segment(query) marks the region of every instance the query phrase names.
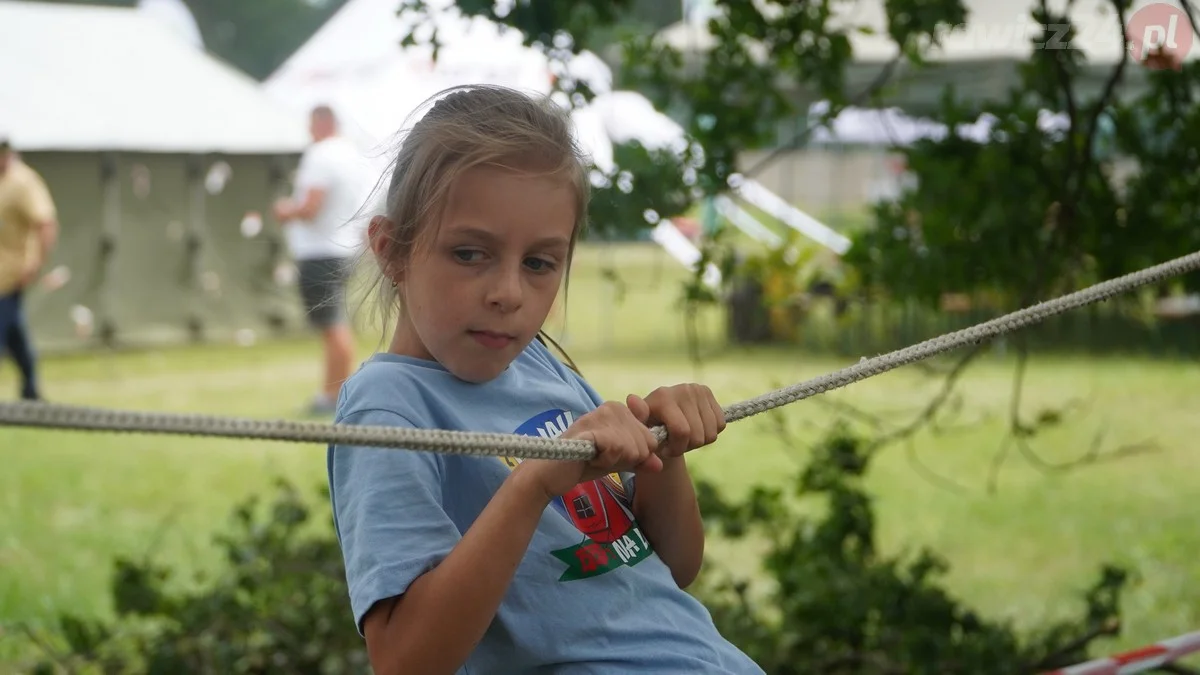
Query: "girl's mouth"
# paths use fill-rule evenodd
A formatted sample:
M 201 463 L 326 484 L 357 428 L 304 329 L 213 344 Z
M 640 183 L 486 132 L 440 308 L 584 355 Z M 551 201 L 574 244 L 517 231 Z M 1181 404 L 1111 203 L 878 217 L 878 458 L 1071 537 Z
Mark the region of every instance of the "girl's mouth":
M 490 349 L 502 349 L 508 346 L 515 340 L 514 336 L 508 334 L 489 331 L 469 331 L 472 337 L 483 346 Z

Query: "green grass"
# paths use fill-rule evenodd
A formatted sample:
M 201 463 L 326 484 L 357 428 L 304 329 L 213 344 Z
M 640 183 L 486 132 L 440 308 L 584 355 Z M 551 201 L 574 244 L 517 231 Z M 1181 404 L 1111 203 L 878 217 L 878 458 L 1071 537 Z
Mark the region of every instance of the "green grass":
M 1100 426 L 1107 428 L 1107 445 L 1154 439 L 1160 450 L 1063 474 L 1046 474 L 1015 456 L 1001 470 L 995 495 L 985 489 L 1008 409 L 1013 363 L 999 358 L 980 362 L 963 379 L 962 429 L 918 436 L 912 447 L 922 463 L 963 490 L 942 488 L 915 469 L 905 446 L 890 449 L 875 465 L 869 481 L 877 498 L 882 543 L 889 552 L 929 545 L 950 560 L 950 589 L 987 614 L 1028 625 L 1066 614 L 1103 560 L 1134 564 L 1142 578 L 1126 597 L 1126 633 L 1111 649 L 1140 644 L 1200 627 L 1200 530 L 1195 528 L 1191 500 L 1200 488 L 1192 440 L 1200 437 L 1200 371 L 1193 364 L 1127 360 L 1034 359 L 1027 381 L 1025 409 L 1031 413 L 1078 398 L 1090 401 L 1089 409 L 1037 442 L 1046 459 L 1064 461 L 1085 453 Z M 214 439 L 0 429 L 0 627 L 18 621 L 46 622 L 59 611 L 107 614 L 109 564 L 116 555 L 153 555 L 186 572 L 212 570 L 217 561 L 210 536 L 225 524 L 232 506 L 280 475 L 314 486 L 325 480 L 322 447 Z M 745 350 L 721 346 L 721 315 L 711 312 L 699 317 L 705 360 L 698 369 L 687 360 L 683 324 L 675 307 L 683 271 L 653 245 L 590 246 L 581 252 L 571 285 L 565 334 L 561 313 L 549 325 L 601 393 L 616 398 L 678 381 L 705 381 L 727 404 L 842 367 L 848 362 L 782 348 Z M 129 409 L 213 413 L 265 418 L 293 418 L 319 382 L 319 352 L 315 340 L 301 339 L 247 347 L 213 347 L 52 358 L 43 362 L 47 393 L 57 401 Z M 694 471 L 737 493 L 756 483 L 787 479 L 803 458 L 803 449 L 785 449 L 763 415 L 732 424 L 719 443 L 693 455 Z M 915 413 L 940 382 L 915 368 L 903 368 L 825 396 L 900 422 Z M 832 407 L 811 400 L 786 407 L 784 414 L 807 441 L 834 418 Z M 620 267 L 625 294 L 621 305 L 609 301 L 612 290 L 599 273 L 607 258 Z M 27 649 L 11 628 L 0 636 L 0 664 Z M 724 564 L 752 566 L 754 551 L 721 547 Z M 0 393 L 14 390 L 13 372 L 0 370 Z M 363 356 L 376 345 L 377 335 L 363 333 Z

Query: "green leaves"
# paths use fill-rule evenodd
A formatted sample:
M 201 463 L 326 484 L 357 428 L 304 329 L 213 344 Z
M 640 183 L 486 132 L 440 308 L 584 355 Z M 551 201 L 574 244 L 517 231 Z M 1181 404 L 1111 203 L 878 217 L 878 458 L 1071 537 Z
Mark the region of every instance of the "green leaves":
M 935 305 L 944 293 L 988 294 L 1010 308 L 1200 247 L 1192 198 L 1200 181 L 1195 171 L 1200 120 L 1189 85 L 1196 80 L 1195 70 L 1143 72 L 1137 64 L 1115 66 L 1109 80 L 1098 82 L 1081 49 L 1051 48 L 1072 43 L 1077 29 L 1060 34 L 1071 17 L 1034 7 L 1030 21 L 1049 28 L 1030 39 L 1030 57 L 1017 68 L 1020 80 L 1006 98 L 967 106 L 948 88 L 939 117 L 951 128 L 986 116 L 994 121 L 989 137 L 977 142 L 952 135 L 902 148 L 917 186 L 895 200 L 873 205 L 874 226 L 862 230 L 845 260 L 869 290 Z M 601 231 L 629 233 L 655 224 L 640 215 L 650 210 L 659 217 L 677 216 L 703 198 L 724 192 L 743 152 L 777 143 L 777 128 L 805 113 L 809 101 L 829 100 L 828 119 L 860 96 L 845 85 L 855 39 L 877 29 L 856 20 L 852 0 L 789 2 L 718 0 L 697 44 L 686 53 L 652 35 L 629 30 L 615 47 L 619 52 L 618 87 L 638 90 L 677 120 L 703 151 L 703 160 L 689 166 L 669 155 L 632 147 L 623 152 L 618 171 L 633 190 L 601 189 L 592 216 Z M 491 1 L 475 0 L 458 3 L 465 13 L 486 15 L 523 31 L 527 44 L 541 45 L 557 57 L 584 49 L 608 54 L 597 40 L 616 34 L 598 26 L 619 27 L 628 3 L 575 0 L 521 2 L 505 17 L 494 16 Z M 961 0 L 886 0 L 884 30 L 905 60 L 919 68 L 948 32 L 969 25 L 972 19 Z M 1136 99 L 1119 92 L 1117 76 L 1130 83 L 1145 78 L 1149 89 Z M 1066 117 L 1066 130 L 1048 127 L 1047 112 Z M 1114 12 L 1111 29 L 1121 35 L 1122 17 Z M 1120 166 L 1137 164 L 1134 174 Z
M 634 27 L 636 23 L 626 18 L 637 4 L 631 0 L 521 0 L 500 16 L 491 0 L 461 0 L 456 7 L 466 15 L 485 17 L 521 31 L 525 45 L 539 48 L 556 62 L 584 50 L 615 56 L 617 88 L 637 90 L 678 121 L 693 141 L 703 148 L 703 160 L 690 166 L 666 153 L 645 153 L 634 147 L 623 153 L 626 158 L 615 173 L 626 172 L 647 186 L 669 184 L 677 190 L 665 199 L 654 199 L 634 191 L 620 191 L 633 205 L 616 206 L 617 193 L 601 195 L 594 219 L 604 229 L 636 230 L 653 226 L 654 220 L 628 219 L 628 213 L 645 211 L 649 203 L 660 218 L 680 215 L 702 197 L 726 192 L 729 177 L 739 170 L 738 158 L 744 150 L 771 144 L 780 125 L 805 112 L 808 100 L 825 99 L 834 102 L 833 112 L 849 100 L 845 85 L 845 69 L 853 57 L 850 37 L 864 30 L 854 22 L 839 21 L 841 10 L 854 7 L 852 0 L 814 0 L 807 2 L 750 2 L 746 0 L 717 0 L 715 14 L 707 23 L 707 48 L 685 52 Z M 907 50 L 916 58 L 924 47 L 937 41 L 934 33 L 948 23 L 962 22 L 962 0 L 891 0 L 898 17 L 887 30 L 915 46 Z M 589 99 L 592 94 L 566 79 L 559 86 Z M 403 12 L 423 12 L 424 1 L 409 0 Z
M 967 11 L 960 0 L 885 0 L 884 4 L 888 22 L 888 33 L 903 52 L 919 58 L 922 53 L 931 46 L 940 44 L 940 37 L 944 32 L 963 25 L 968 20 Z
M 215 539 L 228 561 L 221 574 L 211 581 L 181 580 L 151 561 L 115 560 L 112 590 L 118 620 L 110 623 L 67 615 L 60 618 L 59 636 L 63 653 L 48 654 L 39 672 L 55 672 L 54 665 L 71 664 L 72 672 L 132 675 L 185 675 L 191 673 L 227 673 L 231 675 L 255 675 L 272 672 L 298 672 L 333 675 L 368 672 L 369 668 L 362 642 L 347 614 L 345 579 L 340 548 L 326 519 L 311 521 L 311 502 L 288 483 L 279 482 L 273 500 L 263 508 L 255 497 L 234 509 L 229 531 Z M 315 495 L 320 501 L 328 498 L 324 492 Z
M 1022 85 L 1005 100 L 968 109 L 948 96 L 942 112 L 949 125 L 986 114 L 996 120 L 989 137 L 980 142 L 949 136 L 902 149 L 918 186 L 897 199 L 875 205 L 876 228 L 859 233 L 847 259 L 868 283 L 896 298 L 915 299 L 934 305 L 944 292 L 957 292 L 1002 299 L 1001 306 L 1010 309 L 1148 266 L 1200 247 L 1195 200 L 1200 181 L 1195 171 L 1200 124 L 1193 93 L 1198 77 L 1194 68 L 1152 72 L 1133 64 L 1117 64 L 1105 77 L 1112 81 L 1122 75 L 1128 83 L 1144 77 L 1148 86 L 1140 96 L 1119 95 L 1117 87 L 1087 85 L 1082 49 L 1035 49 L 1020 69 Z M 1033 21 L 1048 25 L 1068 25 L 1068 18 L 1034 11 Z M 1044 123 L 1048 111 L 1059 114 L 1066 128 L 1052 129 Z M 1196 288 L 1196 275 L 1191 275 L 1182 285 Z M 1112 30 L 1120 35 L 1121 22 L 1113 19 Z
M 688 167 L 695 162 L 694 146 L 680 155 L 669 149 L 648 148 L 636 141 L 613 145 L 615 169 L 609 172 L 594 171 L 595 180 L 589 214 L 591 230 L 602 237 L 631 236 L 654 225 L 662 218 L 680 214 L 687 209 L 694 199 L 695 180 L 693 171 Z
M 703 598 L 722 634 L 746 651 L 769 673 L 853 673 L 857 675 L 968 673 L 990 675 L 1040 672 L 1086 660 L 1088 643 L 1097 636 L 1112 633 L 1118 624 L 1120 593 L 1128 579 L 1121 569 L 1104 565 L 1096 582 L 1081 595 L 1082 611 L 1076 617 L 1022 634 L 1005 622 L 986 619 L 947 592 L 941 582 L 950 567 L 942 557 L 927 549 L 885 558 L 874 547 L 875 524 L 872 504 L 860 482 L 873 456 L 866 441 L 842 424 L 817 441 L 792 494 L 757 488 L 742 503 L 724 500 L 713 485 L 702 482 L 696 487 L 706 522 L 713 530 L 741 539 L 757 535 L 752 541 L 765 549 L 760 571 L 707 566 L 697 594 Z M 750 584 L 747 579 L 764 572 L 770 582 Z

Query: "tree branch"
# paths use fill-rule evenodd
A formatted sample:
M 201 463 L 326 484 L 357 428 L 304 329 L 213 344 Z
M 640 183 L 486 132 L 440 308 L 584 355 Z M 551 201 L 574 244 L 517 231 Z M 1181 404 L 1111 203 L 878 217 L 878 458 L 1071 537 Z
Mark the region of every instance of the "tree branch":
M 748 178 L 752 178 L 779 159 L 782 155 L 803 145 L 815 130 L 820 127 L 821 123 L 813 123 L 808 125 L 785 144 L 772 150 L 768 155 L 741 173 Z M 845 106 L 828 111 L 831 115 L 842 109 L 859 105 L 883 87 L 892 76 L 901 59 L 899 54 L 885 65 L 873 80 L 861 91 L 849 100 Z
M 67 673 L 72 673 L 77 671 L 72 667 L 70 658 L 62 655 L 51 645 L 42 639 L 32 627 L 20 623 L 19 627 L 28 639 L 46 656 L 56 663 Z
M 981 425 L 991 416 L 986 413 L 982 414 L 979 420 L 971 422 L 962 422 L 955 424 L 950 423 L 964 411 L 964 397 L 960 394 L 955 394 L 947 403 L 946 414 L 931 421 L 930 430 L 931 435 L 940 435 L 948 432 L 964 430 Z
M 1115 94 L 1116 87 L 1129 62 L 1130 54 L 1128 37 L 1125 33 L 1127 0 L 1111 0 L 1117 15 L 1117 29 L 1122 37 L 1122 53 L 1120 61 L 1113 69 L 1106 81 L 1100 96 L 1095 102 L 1089 114 L 1084 132 L 1082 147 L 1079 151 L 1083 154 L 1080 170 L 1070 190 L 1068 218 L 1073 217 L 1076 212 L 1076 206 L 1082 198 L 1086 187 L 1086 178 L 1096 161 L 1094 145 L 1099 126 L 1099 120 Z M 1082 251 L 1078 248 L 1082 244 L 1077 242 L 1075 259 Z M 1075 132 L 1075 121 L 1072 117 L 1071 134 Z M 1075 152 L 1073 143 L 1071 152 Z
M 924 426 L 932 422 L 938 412 L 950 397 L 959 379 L 969 364 L 983 352 L 983 345 L 974 345 L 947 373 L 939 391 L 916 417 L 904 426 L 876 439 L 869 447 L 869 452 L 876 452 L 886 444 L 907 438 L 915 434 Z
M 833 409 L 839 413 L 857 420 L 871 427 L 876 431 L 881 431 L 888 425 L 881 416 L 866 411 L 849 403 L 826 396 L 819 396 L 810 399 L 817 403 Z
M 1113 636 L 1117 635 L 1120 629 L 1120 622 L 1116 618 L 1095 626 L 1084 634 L 1060 647 L 1053 652 L 1045 656 L 1039 661 L 1028 668 L 1029 673 L 1039 673 L 1056 665 L 1060 659 L 1087 646 L 1093 641 L 1101 637 Z
M 906 457 L 916 473 L 923 477 L 932 484 L 960 494 L 966 494 L 968 488 L 944 476 L 938 474 L 920 459 L 914 440 L 915 435 L 925 426 L 936 427 L 938 413 L 950 400 L 959 379 L 971 362 L 983 352 L 983 345 L 976 345 L 956 362 L 946 373 L 940 389 L 914 418 L 902 426 L 882 433 L 867 446 L 865 453 L 872 454 L 879 452 L 888 444 L 905 441 Z M 879 416 L 868 413 L 850 404 L 822 397 L 812 399 L 854 417 L 870 425 L 879 433 L 888 425 Z
M 910 465 L 917 474 L 921 475 L 929 482 L 961 495 L 969 493 L 969 488 L 949 478 L 936 473 L 933 469 L 921 461 L 917 453 L 914 437 L 910 436 L 906 442 L 906 455 Z
M 1198 24 L 1196 15 L 1197 11 L 1190 0 L 1182 0 L 1180 3 L 1188 18 L 1194 34 L 1200 37 L 1200 24 Z
M 1045 50 L 1053 52 L 1050 56 L 1059 83 L 1062 89 L 1068 122 L 1069 133 L 1074 133 L 1078 123 L 1078 109 L 1075 97 L 1070 74 L 1063 62 L 1063 58 L 1068 58 L 1068 50 Z M 1075 173 L 1077 156 L 1073 144 L 1067 143 L 1067 164 L 1063 181 L 1064 187 L 1069 189 L 1072 179 L 1077 177 Z M 1046 0 L 1040 0 L 1040 9 L 1044 19 L 1050 18 Z
M 1111 0 L 1117 15 L 1117 27 L 1122 37 L 1122 58 L 1114 68 L 1106 82 L 1101 94 L 1089 116 L 1084 138 L 1083 150 L 1088 158 L 1092 158 L 1092 147 L 1098 128 L 1098 121 L 1114 94 L 1118 83 L 1126 68 L 1130 57 L 1130 51 L 1128 47 L 1128 37 L 1125 33 L 1126 27 L 1126 6 L 1127 0 Z M 1076 200 L 1080 198 L 1082 191 L 1082 183 L 1076 185 L 1076 191 L 1073 196 Z
M 903 675 L 906 671 L 897 665 L 889 661 L 885 655 L 870 653 L 849 653 L 832 657 L 817 665 L 816 672 L 821 673 L 843 673 L 848 667 L 856 671 L 866 666 L 870 666 L 880 675 Z
M 1056 422 L 1074 405 L 1069 403 L 1052 415 L 1046 415 L 1043 419 L 1033 423 L 1025 423 L 1021 417 L 1021 405 L 1024 388 L 1024 379 L 1028 364 L 1028 349 L 1024 341 L 1018 341 L 1017 358 L 1009 409 L 1009 431 L 1003 439 L 990 467 L 987 492 L 994 495 L 997 489 L 999 472 L 1007 458 L 1011 447 L 1015 446 L 1020 453 L 1031 465 L 1045 473 L 1060 473 L 1107 461 L 1123 458 L 1160 449 L 1154 442 L 1148 441 L 1123 445 L 1106 452 L 1100 452 L 1106 432 L 1103 426 L 1097 432 L 1086 453 L 1079 458 L 1062 462 L 1052 462 L 1045 459 L 1034 450 L 1029 441 L 1045 426 Z

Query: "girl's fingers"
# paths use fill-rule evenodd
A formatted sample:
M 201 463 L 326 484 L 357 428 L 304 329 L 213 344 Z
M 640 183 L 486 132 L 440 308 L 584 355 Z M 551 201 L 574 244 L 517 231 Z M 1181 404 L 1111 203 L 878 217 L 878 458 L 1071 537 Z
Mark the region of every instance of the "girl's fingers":
M 717 438 L 719 433 L 724 429 L 725 423 L 723 410 L 710 395 L 706 400 L 701 401 L 701 404 L 698 409 L 702 420 L 703 430 L 703 444 L 707 445 L 713 443 Z
M 685 410 L 689 421 L 689 427 L 690 433 L 688 437 L 688 444 L 686 450 L 694 449 L 704 445 L 707 433 L 706 424 L 702 411 L 702 404 L 700 400 L 689 400 Z
M 644 425 L 648 422 L 650 415 L 650 408 L 644 399 L 631 393 L 626 400 L 627 407 L 637 421 Z
M 650 417 L 650 413 L 648 405 L 638 397 L 632 395 L 628 398 L 635 404 L 628 408 L 632 417 L 625 428 L 629 431 L 631 444 L 630 449 L 636 453 L 636 459 L 641 460 L 647 455 L 654 453 L 657 445 L 657 441 L 647 424 Z M 638 410 L 639 404 L 645 409 Z
M 651 430 L 643 421 L 635 419 L 628 427 L 630 443 L 628 456 L 630 470 L 656 472 L 662 469 L 662 460 L 656 453 L 658 442 Z
M 644 442 L 649 454 L 657 456 L 659 441 L 649 427 L 642 426 L 641 431 Z
M 662 458 L 655 454 L 651 454 L 635 469 L 640 472 L 643 471 L 653 473 L 661 471 L 664 467 Z
M 615 452 L 620 467 L 624 469 L 635 465 L 641 462 L 643 458 L 642 450 L 636 430 L 637 420 L 627 419 L 621 421 L 620 426 L 613 431 L 619 437 L 621 445 Z
M 606 469 L 610 469 L 619 463 L 622 459 L 626 442 L 622 434 L 618 430 L 617 433 L 607 433 L 601 434 L 604 440 L 603 445 L 598 444 L 599 451 L 596 461 L 597 468 Z
M 708 397 L 710 406 L 718 423 L 717 430 L 719 432 L 723 431 L 726 427 L 727 423 L 725 417 L 725 411 L 711 390 L 707 390 Z
M 665 448 L 670 456 L 678 456 L 687 451 L 689 440 L 693 432 L 687 415 L 679 405 L 672 405 L 657 412 L 667 433 Z

